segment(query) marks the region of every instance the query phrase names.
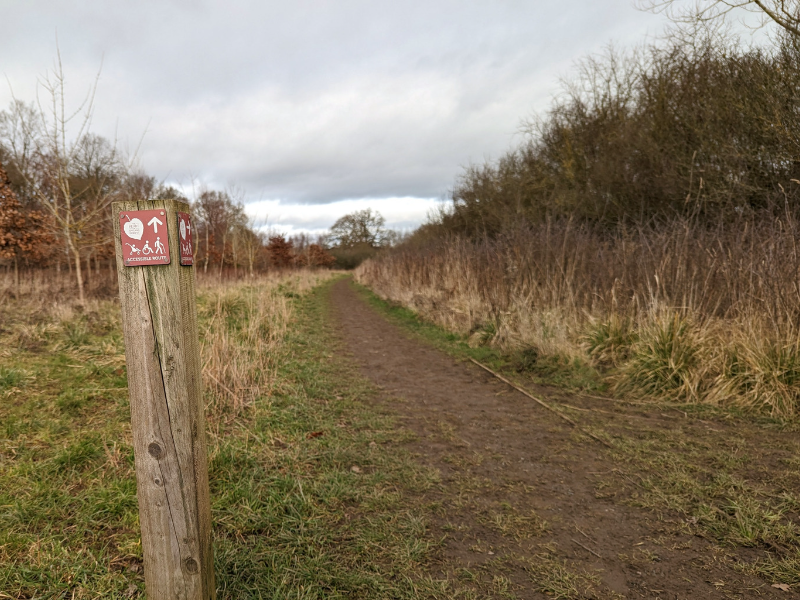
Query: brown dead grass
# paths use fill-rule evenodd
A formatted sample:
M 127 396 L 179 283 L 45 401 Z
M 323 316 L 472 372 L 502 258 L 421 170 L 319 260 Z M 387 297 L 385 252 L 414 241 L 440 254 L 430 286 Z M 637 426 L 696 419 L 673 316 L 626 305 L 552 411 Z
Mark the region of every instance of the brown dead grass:
M 601 230 L 564 223 L 548 223 L 488 240 L 474 241 L 456 237 L 414 246 L 408 245 L 365 262 L 356 272 L 356 279 L 383 298 L 408 307 L 435 324 L 466 337 L 474 345 L 488 344 L 509 352 L 529 350 L 538 357 L 561 357 L 565 364 L 590 363 L 616 391 L 630 395 L 715 404 L 783 417 L 795 415 L 800 407 L 800 263 L 796 241 L 800 231 L 796 217 L 788 211 L 778 219 L 752 215 L 733 222 L 701 226 L 682 219 L 654 225 Z
M 251 279 L 247 283 L 237 282 L 221 284 L 212 281 L 202 282 L 199 309 L 201 351 L 204 385 L 212 412 L 236 415 L 249 406 L 257 398 L 269 395 L 275 382 L 275 360 L 293 316 L 292 300 L 334 276 L 336 272 L 325 270 L 302 270 L 297 272 L 281 273 Z

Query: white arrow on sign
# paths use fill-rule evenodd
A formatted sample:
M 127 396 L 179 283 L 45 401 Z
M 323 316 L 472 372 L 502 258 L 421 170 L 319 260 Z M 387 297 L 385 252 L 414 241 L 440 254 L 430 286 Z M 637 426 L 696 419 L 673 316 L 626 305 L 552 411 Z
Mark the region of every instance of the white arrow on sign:
M 148 225 L 152 225 L 154 229 L 154 233 L 158 233 L 158 225 L 163 225 L 163 222 L 156 217 L 153 217 L 148 223 Z

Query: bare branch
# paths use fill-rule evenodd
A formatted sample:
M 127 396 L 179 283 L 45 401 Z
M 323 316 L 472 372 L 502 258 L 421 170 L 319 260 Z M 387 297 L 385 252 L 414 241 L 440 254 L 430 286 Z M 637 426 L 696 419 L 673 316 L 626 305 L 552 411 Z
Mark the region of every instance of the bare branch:
M 738 10 L 746 11 L 760 17 L 757 27 L 762 27 L 770 23 L 775 24 L 793 36 L 800 36 L 800 0 L 696 0 L 689 6 L 680 0 L 638 0 L 637 4 L 640 9 L 652 12 L 666 14 L 672 21 L 680 23 L 708 23 L 714 21 L 723 20 L 730 14 Z

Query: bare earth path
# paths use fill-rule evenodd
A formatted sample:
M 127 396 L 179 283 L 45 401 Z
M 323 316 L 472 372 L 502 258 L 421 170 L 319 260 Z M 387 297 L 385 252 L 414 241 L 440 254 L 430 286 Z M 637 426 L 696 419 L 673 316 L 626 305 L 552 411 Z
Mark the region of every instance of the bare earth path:
M 635 508 L 604 491 L 604 480 L 616 467 L 603 446 L 573 431 L 566 423 L 472 364 L 462 363 L 411 338 L 374 311 L 352 289 L 347 279 L 333 285 L 331 300 L 346 346 L 364 374 L 383 390 L 383 402 L 415 436 L 409 447 L 425 464 L 441 472 L 440 485 L 421 500 L 433 514 L 432 537 L 444 540 L 436 577 L 447 577 L 456 587 L 482 597 L 512 593 L 519 598 L 549 598 L 570 587 L 587 598 L 717 598 L 794 597 L 794 593 L 778 591 L 756 577 L 742 575 L 732 568 L 730 559 L 716 545 L 682 528 L 680 516 Z M 667 416 L 618 413 L 617 419 L 635 427 L 639 422 L 656 429 L 673 426 Z M 559 394 L 539 388 L 538 394 Z

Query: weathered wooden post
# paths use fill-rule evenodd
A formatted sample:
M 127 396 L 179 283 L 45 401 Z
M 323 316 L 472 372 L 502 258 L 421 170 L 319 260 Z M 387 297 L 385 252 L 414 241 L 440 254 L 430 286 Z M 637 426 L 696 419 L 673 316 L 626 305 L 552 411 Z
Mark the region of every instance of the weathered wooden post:
M 194 269 L 191 265 L 192 233 L 187 204 L 171 200 L 150 202 L 138 201 L 113 203 L 113 218 L 129 391 L 147 597 L 151 600 L 215 600 L 208 475 L 196 306 Z

